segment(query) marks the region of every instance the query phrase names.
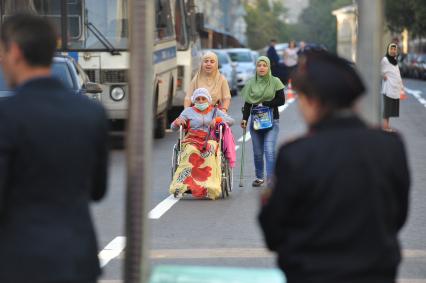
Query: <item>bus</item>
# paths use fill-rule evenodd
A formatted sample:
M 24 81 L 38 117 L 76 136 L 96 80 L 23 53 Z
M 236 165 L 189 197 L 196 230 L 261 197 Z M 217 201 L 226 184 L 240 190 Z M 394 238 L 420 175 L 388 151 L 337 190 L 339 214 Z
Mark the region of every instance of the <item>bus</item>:
M 103 91 L 101 95 L 95 95 L 91 98 L 99 100 L 107 110 L 111 124 L 111 129 L 114 134 L 122 134 L 125 127 L 125 122 L 128 116 L 129 90 L 128 84 L 129 62 L 129 23 L 128 0 L 0 0 L 0 7 L 1 19 L 18 12 L 34 13 L 49 18 L 58 30 L 58 51 L 68 54 L 80 64 L 92 81 L 101 84 Z M 153 107 L 155 116 L 154 121 L 154 136 L 159 139 L 164 136 L 168 121 L 167 117 L 173 106 L 181 106 L 176 94 L 181 96 L 188 84 L 197 64 L 199 41 L 194 28 L 190 29 L 195 23 L 195 17 L 193 0 L 155 0 L 155 41 L 153 50 L 154 80 Z

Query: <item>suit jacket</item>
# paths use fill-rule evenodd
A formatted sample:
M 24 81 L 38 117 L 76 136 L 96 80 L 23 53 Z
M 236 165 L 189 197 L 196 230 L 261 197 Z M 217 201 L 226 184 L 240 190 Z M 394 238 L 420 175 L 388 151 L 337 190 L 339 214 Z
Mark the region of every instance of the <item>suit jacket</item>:
M 278 66 L 279 62 L 279 58 L 280 59 L 274 46 L 270 45 L 267 51 L 267 56 L 270 60 L 271 66 L 274 67 Z
M 281 147 L 277 158 L 275 172 L 276 180 L 271 196 L 262 209 L 259 218 L 267 244 L 270 249 L 278 252 L 278 264 L 286 274 L 289 283 L 300 282 L 394 282 L 398 265 L 400 261 L 400 250 L 397 235 L 406 220 L 408 206 L 409 176 L 404 147 L 398 134 L 367 128 L 365 124 L 355 116 L 328 119 L 314 126 L 310 134 Z
M 107 122 L 105 112 L 101 106 L 85 97 L 71 93 L 56 78 L 44 77 L 31 80 L 18 87 L 14 96 L 0 102 L 0 278 L 0 282 L 38 282 L 74 280 L 94 280 L 100 273 L 97 244 L 93 225 L 89 211 L 89 201 L 102 199 L 106 190 L 107 160 Z

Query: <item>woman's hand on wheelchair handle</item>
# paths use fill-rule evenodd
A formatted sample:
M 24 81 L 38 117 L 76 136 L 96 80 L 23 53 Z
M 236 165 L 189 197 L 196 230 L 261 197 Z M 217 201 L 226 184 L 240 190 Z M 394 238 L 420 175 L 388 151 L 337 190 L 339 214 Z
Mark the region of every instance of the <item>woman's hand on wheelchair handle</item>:
M 243 128 L 243 129 L 247 127 L 247 121 L 246 120 L 242 120 L 241 123 L 241 128 Z

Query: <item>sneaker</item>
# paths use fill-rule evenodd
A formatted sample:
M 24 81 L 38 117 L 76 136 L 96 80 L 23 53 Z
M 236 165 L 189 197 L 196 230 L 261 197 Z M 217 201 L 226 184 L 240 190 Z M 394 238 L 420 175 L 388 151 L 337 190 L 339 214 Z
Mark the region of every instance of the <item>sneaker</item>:
M 252 184 L 253 187 L 259 187 L 264 184 L 264 180 L 262 179 L 255 179 Z

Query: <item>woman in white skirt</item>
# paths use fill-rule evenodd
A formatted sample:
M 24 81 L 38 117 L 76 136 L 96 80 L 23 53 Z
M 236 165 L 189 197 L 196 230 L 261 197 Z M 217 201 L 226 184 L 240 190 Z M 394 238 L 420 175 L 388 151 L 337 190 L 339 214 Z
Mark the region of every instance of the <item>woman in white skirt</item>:
M 400 98 L 404 93 L 404 89 L 397 60 L 397 44 L 393 43 L 388 45 L 387 51 L 385 56 L 381 62 L 381 72 L 383 80 L 382 83 L 383 105 L 383 129 L 387 131 L 391 131 L 389 119 L 391 117 L 399 117 L 399 104 Z

